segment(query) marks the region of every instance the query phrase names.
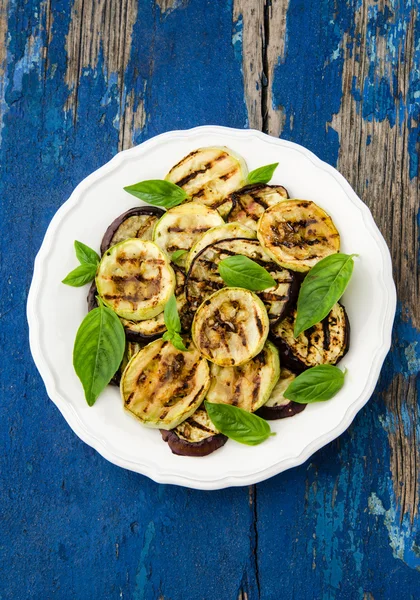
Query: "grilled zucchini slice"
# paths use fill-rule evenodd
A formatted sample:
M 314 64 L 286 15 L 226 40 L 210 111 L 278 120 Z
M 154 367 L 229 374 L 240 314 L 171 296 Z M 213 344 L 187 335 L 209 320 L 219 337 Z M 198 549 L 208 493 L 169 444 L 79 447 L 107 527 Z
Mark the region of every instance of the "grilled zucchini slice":
M 157 207 L 152 206 L 148 207 L 143 206 L 141 207 L 135 207 L 125 212 L 115 219 L 108 228 L 105 233 L 101 245 L 101 254 L 103 254 L 112 246 L 120 242 L 130 238 L 138 238 L 144 240 L 152 240 L 153 229 L 159 218 L 166 212 Z
M 276 287 L 256 293 L 266 306 L 270 322 L 274 323 L 285 315 L 292 307 L 296 299 L 298 290 L 298 281 L 296 276 L 293 272 L 283 268 L 269 258 L 257 240 L 238 238 L 239 239 L 223 240 L 210 245 L 198 254 L 191 265 L 187 278 L 186 289 L 187 298 L 191 312 L 195 312 L 202 301 L 217 290 L 223 288 L 225 284 L 218 271 L 218 265 L 221 260 L 233 255 L 243 255 L 253 260 L 265 268 L 277 282 Z
M 255 231 L 257 230 L 257 224 L 260 218 L 266 209 L 289 197 L 286 189 L 282 186 L 278 185 L 252 184 L 234 192 L 230 196 L 230 200 L 232 200 L 233 206 L 227 220 L 230 222 L 238 222 L 243 224 Z
M 185 265 L 186 270 L 188 271 L 194 258 L 205 248 L 211 244 L 221 240 L 237 238 L 243 238 L 252 239 L 256 238 L 256 233 L 247 227 L 238 223 L 227 223 L 211 229 L 204 233 L 197 241 L 191 249 L 187 257 Z
M 228 215 L 233 203 L 225 198 L 233 191 L 241 187 L 246 179 L 248 172 L 246 164 L 242 157 L 225 147 L 206 147 L 195 150 L 186 156 L 170 170 L 165 179 L 183 188 L 193 201 L 201 203 L 219 211 L 224 216 Z
M 301 272 L 306 272 L 324 257 L 339 251 L 340 247 L 340 236 L 332 220 L 324 210 L 311 201 L 294 199 L 278 203 L 265 211 L 258 224 L 257 236 L 265 250 L 278 264 L 290 269 Z
M 210 402 L 231 404 L 252 413 L 260 408 L 268 399 L 279 378 L 280 370 L 279 354 L 275 346 L 268 341 L 261 352 L 242 366 L 230 367 L 222 367 L 212 363 L 210 367 L 211 382 L 206 398 Z
M 291 382 L 295 379 L 296 375 L 286 368 L 281 368 L 280 377 L 271 394 L 269 400 L 256 412 L 259 416 L 267 420 L 274 420 L 291 417 L 305 410 L 306 404 L 302 404 L 289 400 L 284 397 L 284 393 Z
M 157 223 L 154 230 L 153 238 L 156 244 L 169 255 L 179 250 L 184 250 L 189 251 L 195 243 L 205 232 L 214 227 L 224 224 L 223 220 L 218 212 L 201 204 L 190 202 L 175 207 L 167 211 L 165 214 Z M 188 256 L 185 254 L 179 258 L 178 263 L 183 268 Z
M 170 342 L 159 339 L 147 345 L 131 359 L 123 374 L 121 381 L 121 393 L 125 409 L 134 415 L 146 426 L 163 429 L 171 429 L 176 427 L 194 413 L 202 402 L 208 389 L 210 380 L 208 363 L 188 340 L 183 341 L 189 351 L 183 352 L 176 349 Z
M 267 313 L 263 303 L 253 292 L 240 288 L 231 287 L 222 289 L 216 292 L 203 302 L 195 314 L 192 327 L 192 337 L 197 348 L 208 360 L 220 366 L 240 366 L 258 354 L 264 346 L 269 330 L 269 322 Z
M 200 457 L 208 455 L 216 450 L 225 444 L 228 438 L 217 430 L 208 416 L 207 411 L 201 407 L 195 411 L 191 417 L 184 421 L 173 430 L 161 430 L 163 440 L 167 442 L 172 452 L 177 455 Z
M 154 242 L 137 239 L 128 239 L 117 244 L 106 251 L 99 265 L 96 277 L 96 286 L 99 294 L 104 303 L 117 313 L 120 317 L 135 321 L 149 319 L 162 312 L 166 303 L 173 292 L 175 287 L 175 275 L 164 252 Z
M 160 336 L 166 331 L 166 327 L 164 319 L 164 314 L 162 311 L 160 314 L 150 319 L 135 322 L 124 319 L 121 320 L 125 329 L 126 336 L 128 340 L 141 343 L 143 342 L 147 343 Z M 180 318 L 183 331 L 189 330 L 192 322 L 192 315 L 189 311 L 184 289 L 186 277 L 180 268 L 172 265 L 176 278 L 175 296 L 177 303 L 177 307 Z
M 294 324 L 296 316 L 296 310 L 287 317 L 272 327 L 272 333 L 279 351 L 282 365 L 296 372 L 301 372 L 309 368 L 322 364 L 330 364 L 335 365 L 346 353 L 349 345 L 350 327 L 346 311 L 340 303 L 336 303 L 330 312 L 324 320 L 294 338 Z

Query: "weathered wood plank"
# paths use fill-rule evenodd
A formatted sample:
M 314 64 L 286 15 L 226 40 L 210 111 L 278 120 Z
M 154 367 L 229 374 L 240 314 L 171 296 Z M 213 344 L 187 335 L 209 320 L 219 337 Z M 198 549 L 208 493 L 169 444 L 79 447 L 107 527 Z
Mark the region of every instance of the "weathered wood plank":
M 391 248 L 400 303 L 394 334 L 394 342 L 375 395 L 346 434 L 311 459 L 307 466 L 258 486 L 258 520 L 259 572 L 263 599 L 275 596 L 343 598 L 391 598 L 400 586 L 408 597 L 416 597 L 420 560 L 416 538 L 418 529 L 419 427 L 418 415 L 419 329 L 418 227 L 419 199 L 418 166 L 420 105 L 417 100 L 419 52 L 418 14 L 413 4 L 367 0 L 359 4 L 349 3 L 338 8 L 332 2 L 311 7 L 303 2 L 291 2 L 287 18 L 287 46 L 270 82 L 275 105 L 283 110 L 283 136 L 302 143 L 339 168 L 371 209 Z M 285 561 L 285 571 L 292 575 L 275 584 L 270 579 L 278 558 L 263 549 L 285 545 L 292 549 Z M 286 514 L 294 524 L 294 535 L 282 526 Z M 278 524 L 270 517 L 279 505 L 283 508 Z M 410 574 L 397 566 L 398 561 L 414 569 Z M 288 497 L 301 487 L 292 507 Z M 310 33 L 303 44 L 302 31 Z M 299 563 L 299 579 L 293 578 Z M 390 568 L 393 574 L 392 579 L 385 577 Z

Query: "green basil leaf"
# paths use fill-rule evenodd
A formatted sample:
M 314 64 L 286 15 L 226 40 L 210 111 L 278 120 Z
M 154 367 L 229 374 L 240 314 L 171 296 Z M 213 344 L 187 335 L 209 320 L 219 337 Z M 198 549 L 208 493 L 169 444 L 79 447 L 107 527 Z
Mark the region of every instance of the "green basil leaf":
M 66 276 L 61 282 L 65 284 L 74 287 L 80 287 L 91 281 L 95 278 L 97 268 L 97 264 L 86 263 L 88 264 L 82 264 L 77 267 Z
M 329 400 L 341 389 L 344 383 L 345 372 L 334 366 L 330 365 L 319 365 L 305 371 L 296 377 L 289 385 L 284 393 L 284 397 L 295 402 L 304 404 Z
M 167 208 L 168 209 L 180 204 L 189 197 L 182 188 L 166 180 L 146 180 L 124 188 L 124 190 L 138 198 L 153 205 Z
M 125 336 L 124 329 L 118 316 L 110 309 L 100 303 L 98 307 L 89 312 L 81 323 L 76 336 L 73 353 L 73 362 L 74 368 L 83 386 L 86 400 L 89 406 L 93 405 L 100 394 L 118 369 L 123 357 L 125 346 Z
M 187 252 L 189 251 L 181 249 L 176 251 L 171 255 L 170 259 L 172 263 L 173 262 L 176 263 L 185 253 L 189 253 Z
M 238 442 L 251 446 L 260 444 L 271 436 L 276 434 L 271 431 L 269 424 L 263 419 L 238 407 L 222 403 L 211 403 L 205 400 L 205 407 L 212 422 L 219 431 L 228 437 Z
M 169 330 L 162 335 L 163 339 L 167 341 L 170 341 L 174 347 L 181 351 L 188 352 L 188 350 L 185 346 L 183 342 L 183 340 L 180 334 L 172 330 Z
M 78 241 L 75 241 L 74 244 L 77 260 L 78 259 L 81 264 L 92 264 L 96 266 L 100 263 L 100 258 L 98 254 L 92 249 L 86 245 Z
M 174 294 L 172 294 L 165 306 L 164 311 L 164 320 L 167 330 L 179 333 L 181 330 L 181 325 L 180 318 L 178 313 L 176 299 Z
M 226 284 L 231 287 L 240 287 L 254 291 L 261 291 L 276 285 L 276 283 L 272 276 L 262 267 L 252 260 L 247 257 L 240 255 L 235 255 L 222 260 L 218 266 L 219 273 Z
M 271 179 L 279 163 L 270 164 L 256 169 L 251 171 L 248 175 L 247 180 L 247 184 L 264 183 L 268 183 Z
M 353 258 L 356 254 L 349 255 L 338 253 L 326 257 L 317 263 L 309 272 L 306 276 L 301 286 L 298 298 L 297 307 L 297 315 L 294 327 L 294 333 L 295 337 L 313 325 L 323 320 L 343 294 L 352 275 L 354 263 Z

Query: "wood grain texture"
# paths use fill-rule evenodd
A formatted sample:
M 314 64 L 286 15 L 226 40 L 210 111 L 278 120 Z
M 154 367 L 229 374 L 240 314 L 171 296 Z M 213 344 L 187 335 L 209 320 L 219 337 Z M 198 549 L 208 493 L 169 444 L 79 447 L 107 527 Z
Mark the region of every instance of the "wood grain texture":
M 65 80 L 70 92 L 66 105 L 66 110 L 72 110 L 75 119 L 77 115 L 79 82 L 85 68 L 96 69 L 101 54 L 103 54 L 104 70 L 108 77 L 116 73 L 121 98 L 124 92 L 124 83 L 125 71 L 130 56 L 132 31 L 137 18 L 137 0 L 123 0 L 119 2 L 111 2 L 104 0 L 89 2 L 85 0 L 76 0 L 73 5 L 70 18 L 70 24 L 66 41 L 67 65 Z
M 129 598 L 135 600 L 279 600 L 389 600 L 399 597 L 417 600 L 420 581 L 418 464 L 419 420 L 418 402 L 420 357 L 418 252 L 419 192 L 418 181 L 420 32 L 416 2 L 357 0 L 314 2 L 307 0 L 132 0 L 114 1 L 0 0 L 0 109 L 1 113 L 0 246 L 0 358 L 3 366 L 0 384 L 1 412 L 0 494 L 4 566 L 0 566 L 1 597 L 18 599 L 57 598 Z M 29 354 L 24 305 L 32 273 L 32 263 L 50 220 L 78 182 L 121 150 L 163 131 L 208 123 L 257 128 L 305 145 L 344 174 L 372 211 L 391 248 L 400 300 L 394 331 L 394 343 L 374 395 L 347 432 L 304 464 L 257 486 L 207 493 L 160 485 L 109 464 L 73 434 L 48 398 Z M 25 240 L 25 256 L 16 249 L 16 239 Z
M 419 53 L 414 44 L 414 30 L 418 21 L 418 14 L 414 7 L 406 11 L 396 9 L 388 0 L 366 1 L 355 13 L 354 32 L 344 35 L 342 45 L 344 62 L 341 109 L 332 119 L 331 125 L 339 134 L 340 144 L 338 168 L 369 206 L 391 249 L 398 295 L 404 314 L 400 316 L 418 330 L 420 325 L 420 307 L 419 244 L 417 219 L 420 203 L 420 191 L 417 172 L 414 178 L 410 177 L 410 131 L 419 127 L 412 123 L 414 107 L 410 107 L 410 79 L 418 66 Z M 417 513 L 419 500 L 418 484 L 420 457 L 419 441 L 414 424 L 418 419 L 415 375 L 406 373 L 397 375 L 384 393 L 384 399 L 394 419 L 393 426 L 388 429 L 391 452 L 391 468 L 397 501 L 401 506 L 401 519 L 407 511 L 412 523 Z M 389 96 L 396 101 L 388 108 L 389 114 L 380 114 L 384 109 L 377 105 L 381 81 L 389 82 Z M 389 16 L 388 28 L 382 30 L 377 18 L 391 8 L 395 10 Z M 366 82 L 370 79 L 374 88 L 374 97 L 365 94 Z M 403 27 L 404 35 L 399 37 L 394 33 L 397 27 Z M 405 414 L 411 415 L 409 419 L 404 419 Z

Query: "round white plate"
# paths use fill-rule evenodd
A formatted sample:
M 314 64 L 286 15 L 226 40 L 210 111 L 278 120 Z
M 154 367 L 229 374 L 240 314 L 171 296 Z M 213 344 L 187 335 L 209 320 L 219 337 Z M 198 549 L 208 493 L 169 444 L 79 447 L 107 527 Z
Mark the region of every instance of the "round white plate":
M 256 483 L 302 463 L 317 450 L 341 434 L 372 395 L 384 359 L 389 349 L 396 301 L 389 251 L 368 209 L 338 172 L 301 146 L 251 130 L 239 130 L 213 126 L 206 126 L 184 131 L 174 131 L 160 135 L 134 148 L 120 153 L 80 183 L 52 220 L 36 259 L 27 310 L 32 355 L 50 396 L 76 434 L 112 463 L 148 476 L 157 482 L 210 490 Z M 73 245 L 76 239 L 99 251 L 100 241 L 109 223 L 122 212 L 138 204 L 135 198 L 122 190 L 124 186 L 146 179 L 163 178 L 170 168 L 191 150 L 204 146 L 227 146 L 244 157 L 250 170 L 274 162 L 279 164 L 271 183 L 285 185 L 291 197 L 313 200 L 331 215 L 341 235 L 343 253 L 358 253 L 352 279 L 343 299 L 351 324 L 351 348 L 339 366 L 348 370 L 344 387 L 331 401 L 310 405 L 296 417 L 269 423 L 278 434 L 255 448 L 230 441 L 221 449 L 205 458 L 180 457 L 173 455 L 158 431 L 144 427 L 123 410 L 118 389 L 108 386 L 92 408 L 85 403 L 82 387 L 72 367 L 72 353 L 75 334 L 87 310 L 86 299 L 88 287 L 72 288 L 60 283 L 68 272 L 77 266 Z

